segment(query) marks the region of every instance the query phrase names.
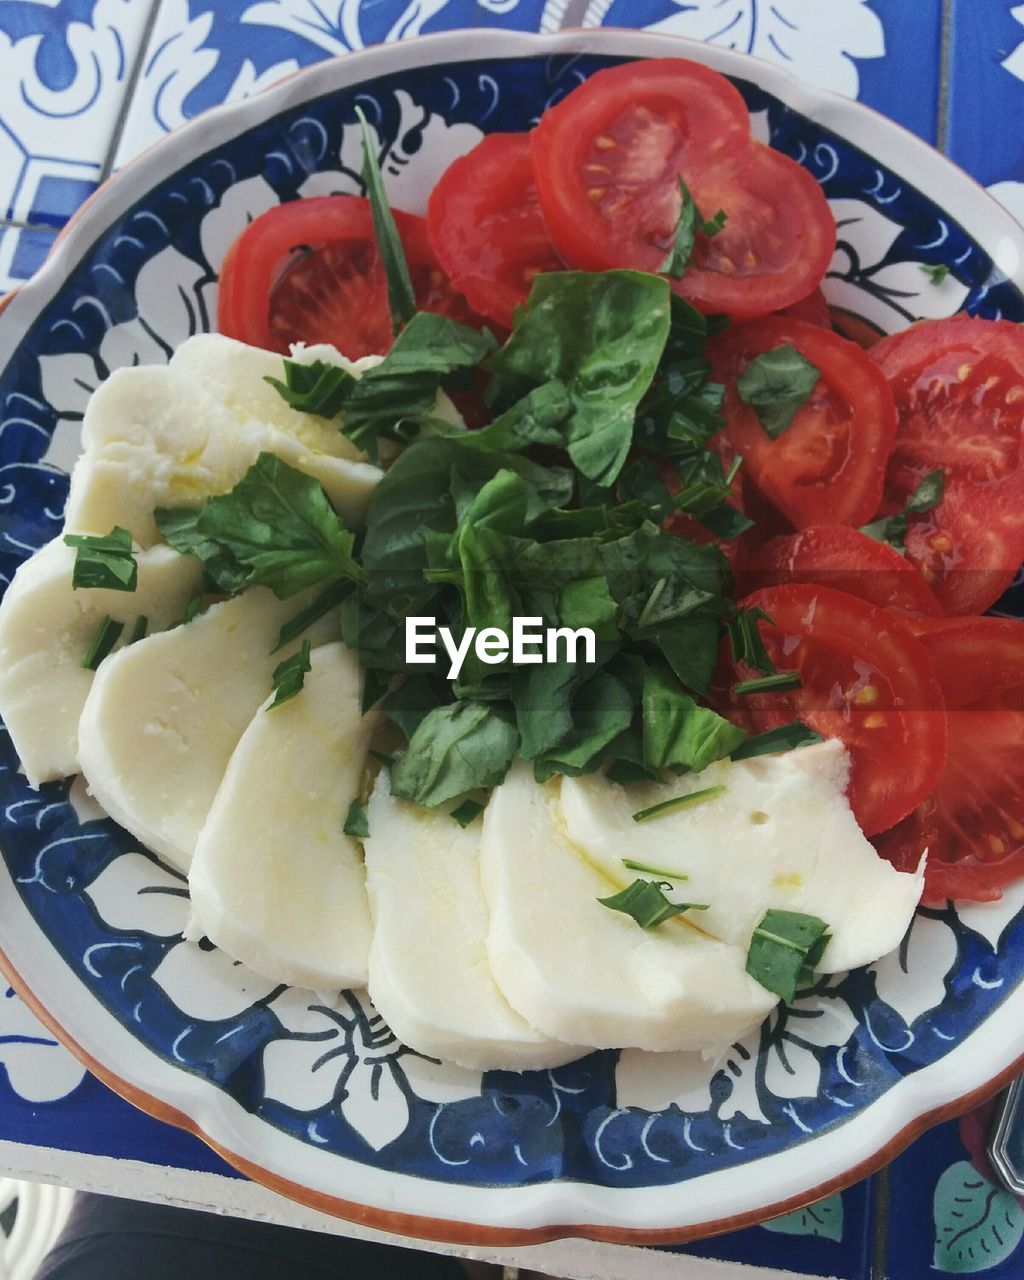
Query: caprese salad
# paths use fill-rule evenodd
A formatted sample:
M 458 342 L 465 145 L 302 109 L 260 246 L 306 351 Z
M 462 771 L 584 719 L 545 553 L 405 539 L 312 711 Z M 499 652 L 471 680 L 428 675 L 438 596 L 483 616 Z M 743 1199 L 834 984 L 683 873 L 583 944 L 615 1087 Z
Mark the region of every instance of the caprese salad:
M 189 878 L 195 938 L 206 936 L 262 975 L 322 990 L 363 984 L 397 1035 L 416 1050 L 479 1068 L 549 1067 L 597 1046 L 718 1053 L 811 977 L 868 963 L 898 946 L 921 896 L 991 898 L 1024 870 L 1024 649 L 1019 621 L 984 617 L 1024 560 L 1024 337 L 1016 325 L 965 317 L 917 325 L 866 350 L 834 331 L 820 289 L 836 231 L 821 189 L 797 164 L 752 139 L 745 103 L 728 81 L 695 63 L 667 58 L 602 70 L 548 112 L 529 135 L 490 135 L 441 176 L 424 219 L 389 209 L 367 134 L 364 197 L 326 197 L 283 204 L 251 222 L 228 254 L 219 286 L 219 334 L 189 339 L 165 367 L 117 370 L 90 401 L 61 538 L 24 563 L 0 606 L 0 708 L 32 785 L 82 771 L 101 805 L 151 851 Z M 406 621 L 432 617 L 456 637 L 503 635 L 523 617 L 597 639 L 593 655 L 516 661 L 499 647 L 466 646 L 456 674 L 408 658 Z

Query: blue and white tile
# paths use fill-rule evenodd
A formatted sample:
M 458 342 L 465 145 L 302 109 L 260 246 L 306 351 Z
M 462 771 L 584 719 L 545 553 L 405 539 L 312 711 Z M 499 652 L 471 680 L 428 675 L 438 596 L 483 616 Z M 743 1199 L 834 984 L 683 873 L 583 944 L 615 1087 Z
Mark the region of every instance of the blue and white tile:
M 947 150 L 952 158 L 981 182 L 1019 218 L 1024 220 L 1024 143 L 1016 124 L 1024 115 L 1024 5 L 1010 0 L 954 0 Z
M 0 226 L 0 294 L 7 292 L 28 280 L 42 264 L 56 239 L 56 233 L 49 229 Z
M 61 226 L 97 184 L 117 126 L 133 61 L 140 51 L 149 8 L 148 0 L 27 0 L 15 3 L 0 3 L 0 211 L 0 216 L 27 223 Z

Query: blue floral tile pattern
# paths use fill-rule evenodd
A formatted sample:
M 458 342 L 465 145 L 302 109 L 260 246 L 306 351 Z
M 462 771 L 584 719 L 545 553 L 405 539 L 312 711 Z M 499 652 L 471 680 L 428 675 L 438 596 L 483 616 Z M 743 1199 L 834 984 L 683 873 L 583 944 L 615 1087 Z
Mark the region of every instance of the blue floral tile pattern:
M 57 235 L 50 229 L 9 227 L 0 227 L 0 292 L 4 292 L 28 280 L 43 263 Z
M 21 3 L 0 2 L 0 84 L 4 85 L 0 123 L 0 218 L 60 227 L 94 188 L 100 178 L 124 100 L 130 69 L 141 45 L 149 9 L 147 0 L 27 0 Z

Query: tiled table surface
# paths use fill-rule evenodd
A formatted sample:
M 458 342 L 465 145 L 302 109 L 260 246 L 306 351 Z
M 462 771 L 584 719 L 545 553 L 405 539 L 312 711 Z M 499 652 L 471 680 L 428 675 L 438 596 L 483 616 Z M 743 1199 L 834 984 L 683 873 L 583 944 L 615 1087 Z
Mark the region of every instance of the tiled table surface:
M 468 26 L 551 32 L 565 26 L 643 26 L 743 49 L 783 64 L 805 79 L 864 101 L 939 146 L 1024 218 L 1024 12 L 1010 0 L 0 0 L 0 291 L 16 286 L 39 266 L 62 225 L 98 183 L 166 131 L 209 106 L 250 94 L 298 67 L 369 44 Z M 697 1276 L 729 1274 L 705 1259 L 750 1263 L 780 1271 L 863 1280 L 917 1280 L 943 1273 L 984 1272 L 994 1280 L 1024 1276 L 1024 1210 L 988 1178 L 974 1124 L 941 1126 L 921 1139 L 886 1172 L 816 1207 L 769 1225 L 638 1260 L 638 1252 L 606 1246 L 557 1247 L 534 1255 L 532 1264 L 579 1274 Z M 167 1196 L 316 1225 L 314 1217 L 242 1182 L 202 1144 L 135 1111 L 90 1077 L 38 1026 L 12 993 L 0 996 L 0 1164 L 122 1191 Z

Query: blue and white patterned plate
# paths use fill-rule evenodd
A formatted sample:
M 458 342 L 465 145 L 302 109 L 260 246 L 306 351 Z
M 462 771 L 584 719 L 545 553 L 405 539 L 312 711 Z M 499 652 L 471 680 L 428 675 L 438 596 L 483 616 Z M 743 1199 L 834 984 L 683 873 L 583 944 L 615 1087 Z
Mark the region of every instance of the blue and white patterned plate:
M 941 1113 L 955 1110 L 1005 1076 L 1024 1052 L 1024 886 L 994 905 L 920 911 L 902 950 L 867 970 L 819 982 L 716 1064 L 695 1056 L 603 1052 L 553 1072 L 483 1074 L 442 1066 L 401 1047 L 361 994 L 322 995 L 270 985 L 209 946 L 182 941 L 188 890 L 90 805 L 80 781 L 29 790 L 7 737 L 0 732 L 0 930 L 9 978 L 99 1075 L 140 1105 L 202 1135 L 245 1172 L 317 1207 L 396 1231 L 464 1242 L 530 1241 L 573 1232 L 606 1239 L 668 1241 L 742 1224 L 825 1194 L 880 1162 Z M 748 100 L 756 134 L 798 159 L 823 185 L 838 220 L 840 245 L 826 285 L 831 302 L 883 332 L 960 309 L 1024 320 L 1024 231 L 977 186 L 919 141 L 865 108 L 800 85 L 771 65 L 727 51 L 657 36 L 608 31 L 547 37 L 468 32 L 384 47 L 314 67 L 254 99 L 205 115 L 129 165 L 87 205 L 42 271 L 0 315 L 0 582 L 58 530 L 84 408 L 92 388 L 115 366 L 166 361 L 178 342 L 212 324 L 219 263 L 245 220 L 286 198 L 360 188 L 356 104 L 371 118 L 394 205 L 417 212 L 442 169 L 489 130 L 522 130 L 595 69 L 630 58 L 676 54 L 705 61 L 733 77 Z M 920 266 L 941 262 L 953 270 L 938 286 Z

